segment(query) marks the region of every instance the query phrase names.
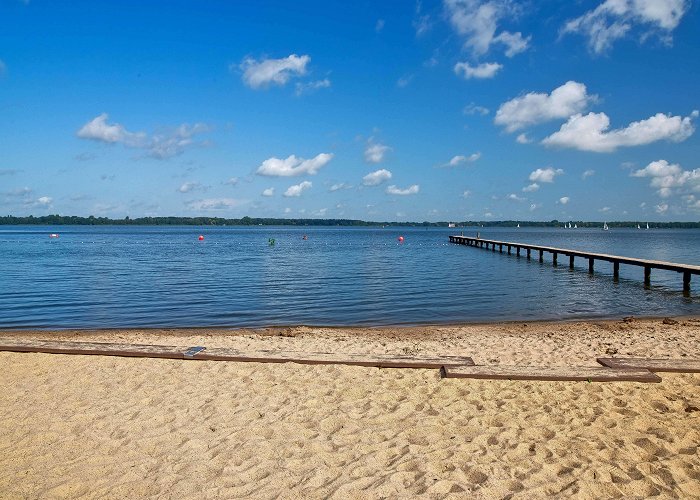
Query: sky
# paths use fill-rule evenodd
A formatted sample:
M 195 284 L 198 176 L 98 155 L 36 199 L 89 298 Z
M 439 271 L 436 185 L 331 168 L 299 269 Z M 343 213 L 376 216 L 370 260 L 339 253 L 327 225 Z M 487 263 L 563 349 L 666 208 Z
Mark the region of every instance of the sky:
M 311 2 L 158 1 L 0 0 L 0 215 L 186 216 L 312 218 L 348 218 L 374 221 L 579 220 L 700 221 L 700 139 L 697 132 L 700 106 L 700 2 L 693 0 L 487 0 Z

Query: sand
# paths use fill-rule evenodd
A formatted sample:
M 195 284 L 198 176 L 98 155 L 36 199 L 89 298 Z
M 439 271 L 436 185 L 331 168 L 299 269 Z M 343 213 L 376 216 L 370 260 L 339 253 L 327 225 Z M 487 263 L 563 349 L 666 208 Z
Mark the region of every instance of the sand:
M 0 498 L 231 498 L 248 496 L 258 498 L 451 498 L 627 497 L 700 498 L 700 374 L 662 374 L 661 384 L 504 381 L 441 379 L 438 370 L 388 369 L 342 366 L 214 362 L 1 352 L 0 363 Z M 294 327 L 256 330 L 125 330 L 86 332 L 0 332 L 0 337 L 18 337 L 332 352 L 471 355 L 477 363 L 500 364 L 596 366 L 596 356 L 700 357 L 700 318 L 680 318 L 664 323 L 661 319 L 564 323 L 520 323 L 367 329 Z

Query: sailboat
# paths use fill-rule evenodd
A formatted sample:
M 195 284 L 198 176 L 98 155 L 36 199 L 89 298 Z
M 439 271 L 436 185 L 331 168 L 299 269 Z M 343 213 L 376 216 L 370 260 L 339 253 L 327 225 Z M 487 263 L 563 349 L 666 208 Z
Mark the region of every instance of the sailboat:
M 641 229 L 639 224 L 637 224 L 637 229 Z
M 577 224 L 574 224 L 574 229 L 577 229 Z
M 519 222 L 517 225 L 517 228 L 520 228 Z
M 568 224 L 568 228 L 571 229 L 572 227 L 570 221 Z
M 648 231 L 649 227 L 648 223 L 646 223 L 646 224 L 646 228 Z
M 607 230 L 605 231 L 609 230 L 609 228 L 606 222 L 604 222 L 603 230 Z

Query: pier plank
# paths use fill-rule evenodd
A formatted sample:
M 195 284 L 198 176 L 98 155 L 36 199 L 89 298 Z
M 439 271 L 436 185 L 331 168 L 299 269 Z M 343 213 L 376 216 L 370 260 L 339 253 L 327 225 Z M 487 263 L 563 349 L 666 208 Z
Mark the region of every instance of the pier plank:
M 616 369 L 645 369 L 656 372 L 700 373 L 700 359 L 658 359 L 636 358 L 626 358 L 597 358 L 597 361 L 604 366 Z
M 143 357 L 221 361 L 255 362 L 268 363 L 337 364 L 390 368 L 431 368 L 438 369 L 444 366 L 462 366 L 475 364 L 470 356 L 414 356 L 359 354 L 284 351 L 248 351 L 226 348 L 216 348 L 150 345 L 107 343 L 30 340 L 0 339 L 0 351 L 65 354 Z
M 599 367 L 554 367 L 550 366 L 476 365 L 475 366 L 445 367 L 444 374 L 446 378 L 466 378 L 504 380 L 564 381 L 585 381 L 608 382 L 620 381 L 641 382 L 651 382 L 656 383 L 662 381 L 659 376 L 645 369 L 615 369 Z

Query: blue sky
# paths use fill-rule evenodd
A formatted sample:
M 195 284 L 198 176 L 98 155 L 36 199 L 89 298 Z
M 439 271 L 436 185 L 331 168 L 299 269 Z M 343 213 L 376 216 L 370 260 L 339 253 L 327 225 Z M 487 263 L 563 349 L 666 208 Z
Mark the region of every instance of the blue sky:
M 108 2 L 4 0 L 0 3 L 0 213 L 17 215 L 178 216 L 350 218 L 407 221 L 494 220 L 700 220 L 700 140 L 696 131 L 700 106 L 700 6 L 691 0 L 520 1 L 488 0 L 314 2 L 132 1 Z

